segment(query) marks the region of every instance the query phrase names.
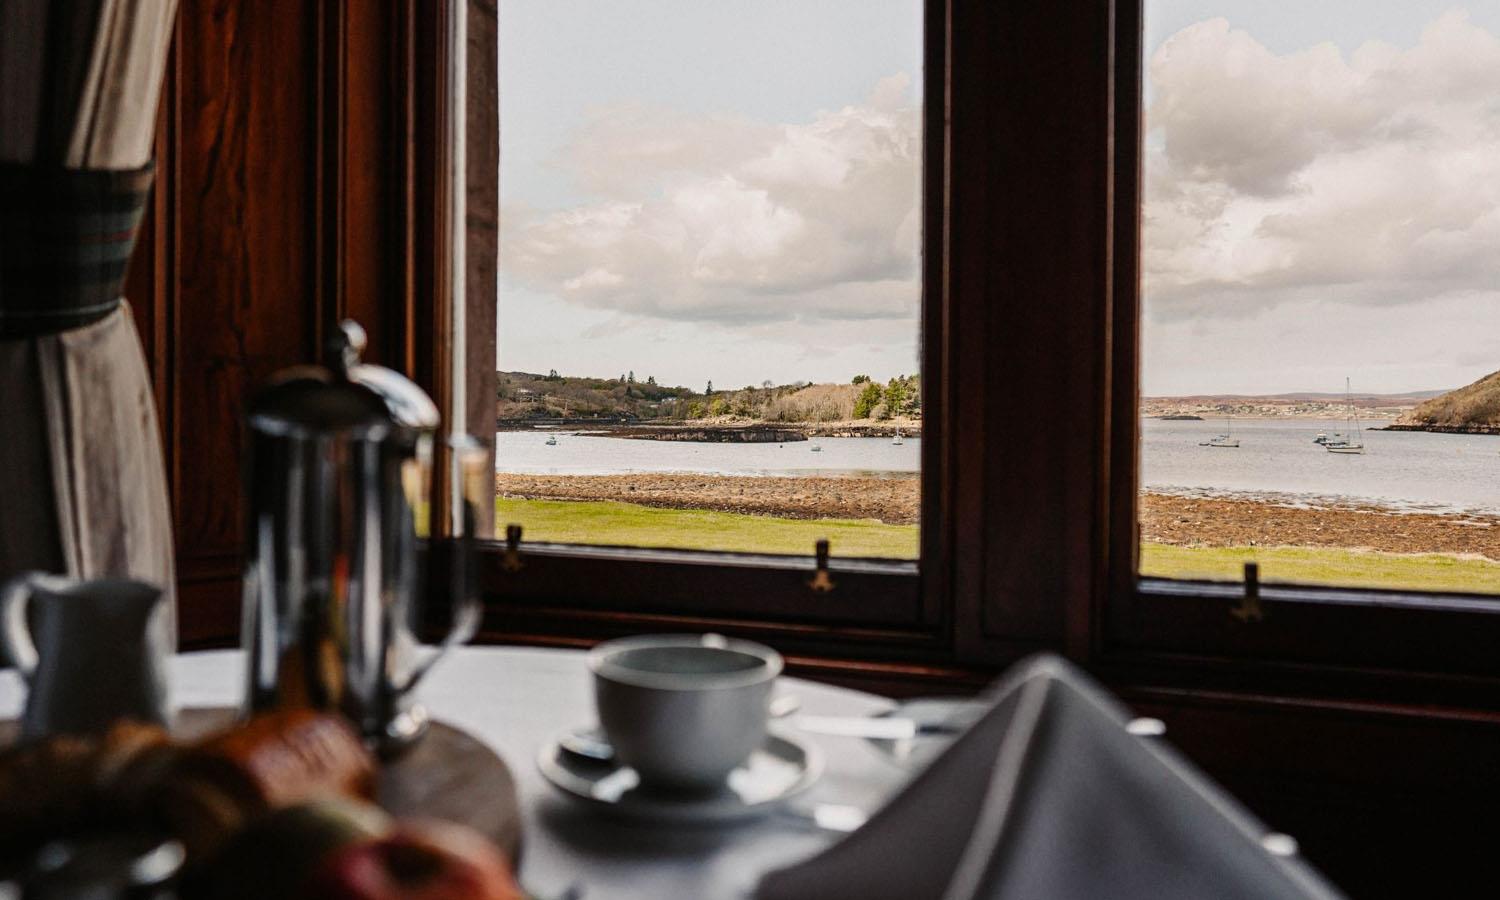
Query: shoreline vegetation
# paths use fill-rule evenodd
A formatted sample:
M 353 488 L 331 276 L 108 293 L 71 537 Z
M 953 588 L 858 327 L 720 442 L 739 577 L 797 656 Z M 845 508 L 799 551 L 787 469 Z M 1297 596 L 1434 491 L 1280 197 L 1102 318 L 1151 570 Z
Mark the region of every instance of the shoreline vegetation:
M 1469 423 L 1465 424 L 1417 424 L 1398 421 L 1378 430 L 1402 432 L 1417 432 L 1447 434 L 1480 435 L 1500 436 L 1500 424 Z
M 816 538 L 829 537 L 836 555 L 914 558 L 918 551 L 919 483 L 918 477 L 787 477 L 649 473 L 625 475 L 528 475 L 496 474 L 498 523 L 521 522 L 526 540 L 795 554 L 809 553 Z M 1141 498 L 1142 573 L 1154 576 L 1237 580 L 1245 561 L 1259 560 L 1266 580 L 1500 593 L 1500 516 L 1397 511 L 1367 506 L 1311 508 L 1248 498 L 1187 497 L 1147 491 Z
M 1469 385 L 1423 402 L 1399 418 L 1387 430 L 1500 435 L 1500 372 L 1494 372 Z
M 882 383 L 862 374 L 845 383 L 793 382 L 779 385 L 769 381 L 730 390 L 716 389 L 710 379 L 701 392 L 686 387 L 660 385 L 651 374 L 638 380 L 633 371 L 622 373 L 618 379 L 563 376 L 552 370 L 546 375 L 521 372 L 497 372 L 496 424 L 502 431 L 549 425 L 612 426 L 774 427 L 798 430 L 817 429 L 816 436 L 864 436 L 857 429 L 889 429 L 875 434 L 892 434 L 898 426 L 908 435 L 919 429 L 922 412 L 920 375 L 896 375 Z M 630 438 L 650 435 L 624 434 Z

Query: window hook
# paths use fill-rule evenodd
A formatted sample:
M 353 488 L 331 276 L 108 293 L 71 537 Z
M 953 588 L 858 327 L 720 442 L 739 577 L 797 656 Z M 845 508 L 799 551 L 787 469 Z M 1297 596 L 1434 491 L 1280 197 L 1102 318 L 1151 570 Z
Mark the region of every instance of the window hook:
M 512 523 L 506 526 L 506 548 L 502 557 L 501 566 L 503 571 L 513 573 L 520 571 L 525 565 L 521 558 L 519 546 L 522 538 L 522 525 Z
M 1231 616 L 1242 623 L 1259 622 L 1265 617 L 1260 598 L 1259 571 L 1257 562 L 1247 562 L 1244 566 L 1244 593 L 1240 603 L 1229 611 Z
M 815 545 L 815 562 L 816 570 L 814 576 L 806 582 L 808 587 L 815 592 L 824 593 L 831 592 L 836 586 L 830 576 L 828 566 L 830 542 L 826 539 L 819 539 Z

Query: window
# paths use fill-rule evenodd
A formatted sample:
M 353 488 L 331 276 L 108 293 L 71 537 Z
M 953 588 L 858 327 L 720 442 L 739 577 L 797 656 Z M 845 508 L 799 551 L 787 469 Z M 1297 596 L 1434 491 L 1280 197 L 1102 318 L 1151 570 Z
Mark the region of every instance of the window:
M 1144 136 L 1145 108 L 1161 99 L 1156 85 L 1146 91 L 1147 40 L 1160 40 L 1202 20 L 1195 8 L 1169 28 L 1166 17 L 1145 29 L 1145 17 L 1158 7 L 1116 2 L 1114 128 L 1116 136 L 1110 177 L 1113 218 L 1109 312 L 1110 316 L 1108 462 L 1108 598 L 1091 614 L 1070 619 L 1074 644 L 1099 662 L 1166 682 L 1190 676 L 1199 689 L 1256 689 L 1284 695 L 1340 696 L 1378 702 L 1420 702 L 1439 686 L 1454 704 L 1477 696 L 1474 686 L 1496 671 L 1491 647 L 1500 637 L 1500 604 L 1472 583 L 1457 591 L 1416 589 L 1395 580 L 1376 586 L 1357 586 L 1352 579 L 1318 585 L 1302 574 L 1295 583 L 1277 580 L 1273 569 L 1269 582 L 1232 579 L 1228 571 L 1185 573 L 1166 579 L 1142 570 L 1142 487 L 1152 477 L 1142 413 L 1152 411 L 1145 397 L 1176 392 L 1142 387 L 1164 370 L 1143 358 L 1153 353 L 1150 267 L 1161 262 L 1148 256 L 1151 208 L 1150 155 L 1162 149 Z M 1336 27 L 1367 29 L 1380 18 L 1336 11 L 1323 17 L 1331 35 Z M 1376 46 L 1357 56 L 1362 66 L 1377 64 L 1396 51 Z M 1338 374 L 1328 402 L 1343 405 L 1343 374 Z M 1264 31 L 1268 47 L 1286 36 L 1288 25 Z M 1330 42 L 1312 52 L 1332 61 L 1342 59 Z M 1408 29 L 1408 44 L 1417 41 L 1428 18 Z M 1432 11 L 1404 4 L 1401 15 L 1419 17 Z M 1207 439 L 1229 430 L 1207 419 Z M 1237 67 L 1237 74 L 1269 65 L 1264 59 Z M 1398 433 L 1361 432 L 1376 439 L 1397 439 Z M 1351 371 L 1351 393 L 1357 393 L 1359 374 Z M 1265 234 L 1290 226 L 1281 218 Z M 1320 17 L 1303 9 L 1299 23 Z M 1272 130 L 1269 125 L 1254 134 L 1256 142 Z M 1250 435 L 1243 423 L 1231 434 Z M 1232 455 L 1233 448 L 1202 448 Z M 1154 426 L 1180 427 L 1171 421 Z
M 1141 300 L 1141 573 L 1148 576 L 1238 581 L 1245 562 L 1257 562 L 1264 581 L 1470 593 L 1500 593 L 1500 351 L 1500 307 L 1494 249 L 1500 233 L 1500 114 L 1492 90 L 1500 80 L 1500 4 L 1405 3 L 1372 16 L 1363 3 L 1323 4 L 1315 10 L 1230 0 L 1146 3 Z
M 919 0 L 759 3 L 605 4 L 508 0 L 501 4 L 500 240 L 496 418 L 497 531 L 519 523 L 526 541 L 810 556 L 823 538 L 839 558 L 915 559 L 918 555 L 923 414 L 919 365 L 922 231 L 922 7 Z
M 920 563 L 832 556 L 833 592 L 814 591 L 813 555 L 649 548 L 615 537 L 595 546 L 532 540 L 487 545 L 482 583 L 492 602 L 489 637 L 568 642 L 651 628 L 716 628 L 768 639 L 859 676 L 899 670 L 902 678 L 957 677 L 951 665 L 996 665 L 1033 650 L 1063 648 L 1103 669 L 1172 686 L 1191 670 L 1194 683 L 1289 692 L 1313 689 L 1294 673 L 1317 670 L 1317 691 L 1412 698 L 1437 677 L 1462 693 L 1465 677 L 1492 672 L 1500 610 L 1495 600 L 1386 585 L 1376 589 L 1279 583 L 1268 562 L 1268 584 L 1255 596 L 1224 572 L 1163 579 L 1141 571 L 1142 377 L 1154 379 L 1153 344 L 1137 284 L 1142 262 L 1144 61 L 1142 9 L 1132 0 L 1054 9 L 1025 4 L 925 5 L 923 24 L 921 399 Z M 603 378 L 655 376 L 659 385 L 676 381 L 642 365 L 612 361 Z M 546 379 L 557 365 L 527 363 Z M 506 340 L 502 297 L 499 330 L 502 355 Z
M 941 646 L 946 575 L 941 538 L 945 414 L 942 159 L 945 122 L 923 115 L 943 91 L 944 5 L 911 0 L 872 3 L 676 4 L 620 8 L 510 0 L 498 12 L 498 77 L 472 72 L 469 123 L 476 123 L 474 79 L 497 87 L 499 150 L 498 195 L 497 301 L 468 290 L 467 401 L 472 431 L 497 422 L 495 540 L 482 546 L 481 587 L 493 603 L 490 636 L 565 639 L 647 628 L 711 628 L 776 638 L 785 647 L 849 654 L 874 645 L 920 656 Z M 773 443 L 643 439 L 696 429 L 716 439 L 748 432 L 790 431 Z M 475 144 L 470 134 L 470 272 L 475 254 Z M 489 350 L 472 336 L 492 329 L 497 341 Z

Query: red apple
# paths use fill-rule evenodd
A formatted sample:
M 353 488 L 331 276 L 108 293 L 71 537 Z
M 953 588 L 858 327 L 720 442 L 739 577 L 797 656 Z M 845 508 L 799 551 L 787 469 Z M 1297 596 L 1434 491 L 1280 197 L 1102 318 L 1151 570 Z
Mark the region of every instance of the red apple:
M 386 813 L 371 805 L 343 798 L 328 798 L 304 804 L 280 809 L 241 829 L 199 874 L 201 885 L 196 895 L 214 900 L 246 900 L 291 896 L 333 854 L 347 846 L 373 840 L 389 833 L 393 824 Z
M 302 896 L 319 900 L 522 900 L 523 896 L 505 859 L 491 842 L 465 826 L 437 821 L 402 822 L 393 833 L 385 837 L 348 846 L 332 855 L 312 878 Z

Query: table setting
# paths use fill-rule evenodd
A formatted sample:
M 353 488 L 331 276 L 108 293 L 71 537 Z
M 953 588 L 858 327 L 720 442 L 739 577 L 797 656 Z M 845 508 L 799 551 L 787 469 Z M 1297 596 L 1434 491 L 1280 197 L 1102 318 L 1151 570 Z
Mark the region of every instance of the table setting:
M 440 437 L 440 414 L 428 395 L 398 372 L 363 362 L 364 330 L 346 321 L 330 336 L 325 365 L 285 369 L 259 391 L 247 409 L 246 532 L 241 650 L 172 655 L 170 595 L 143 580 L 22 573 L 0 585 L 0 646 L 13 669 L 0 680 L 0 898 L 306 898 L 484 900 L 676 897 L 773 900 L 1047 897 L 1337 897 L 1283 836 L 1271 832 L 1169 748 L 1160 722 L 1135 719 L 1087 675 L 1052 655 L 1023 660 L 975 699 L 894 701 L 786 677 L 782 655 L 764 644 L 719 634 L 639 634 L 577 650 L 470 647 L 482 609 L 472 561 L 486 462 L 464 435 Z M 435 511 L 452 509 L 441 552 L 431 552 Z M 441 462 L 453 467 L 446 487 L 433 474 Z
M 793 678 L 775 678 L 774 696 L 765 705 L 766 736 L 761 747 L 784 738 L 824 761 L 811 783 L 747 814 L 724 817 L 715 812 L 724 803 L 719 793 L 669 792 L 634 809 L 604 808 L 634 788 L 605 798 L 582 796 L 547 770 L 561 741 L 603 719 L 589 653 L 548 648 L 462 647 L 454 650 L 421 689 L 432 722 L 469 736 L 506 763 L 505 770 L 515 781 L 490 787 L 466 783 L 459 790 L 472 808 L 509 810 L 515 817 L 519 883 L 535 898 L 633 897 L 768 898 L 835 896 L 830 885 L 868 883 L 851 897 L 944 896 L 966 853 L 990 860 L 998 846 L 981 825 L 1008 734 L 1014 741 L 1015 714 L 1038 682 L 1053 686 L 1067 665 L 1049 658 L 1007 678 L 986 701 L 928 700 L 904 703 Z M 204 709 L 220 714 L 243 694 L 247 658 L 243 651 L 200 651 L 169 658 L 166 666 L 182 724 L 202 718 Z M 1240 882 L 1265 889 L 1217 896 L 1338 896 L 1241 811 L 1231 819 L 1253 863 L 1302 880 Z M 857 732 L 859 722 L 918 722 L 900 717 L 902 708 L 940 709 L 960 725 L 911 738 L 921 749 L 893 756 L 888 738 L 802 732 L 795 727 L 797 714 L 814 725 L 844 724 Z M 1160 736 L 1154 720 L 1120 720 L 1104 726 L 1128 746 L 1150 747 Z M 19 674 L 0 672 L 0 720 L 18 717 L 26 706 L 26 692 Z M 719 636 L 664 636 L 632 639 L 634 646 L 715 649 Z M 1040 762 L 1064 760 L 1077 770 L 1076 752 L 1060 750 L 1054 733 Z M 1173 808 L 1173 820 L 1201 834 L 1203 813 L 1185 814 L 1181 797 Z M 1140 828 L 1139 795 L 1118 810 L 1131 825 Z M 1193 777 L 1186 810 L 1212 788 Z M 794 697 L 796 713 L 773 718 L 779 698 Z M 441 733 L 433 726 L 407 753 L 418 754 Z M 1222 798 L 1212 796 L 1210 826 L 1222 821 Z M 977 886 L 959 897 L 1027 896 L 1025 893 L 982 893 Z M 1117 892 L 1114 896 L 1189 896 L 1193 894 Z M 1062 808 L 1076 814 L 1076 800 L 1059 793 Z M 1037 781 L 1056 793 L 1058 780 L 1050 774 Z M 1174 869 L 1192 871 L 1186 859 L 1168 860 Z M 1088 891 L 1065 890 L 1048 896 L 1088 896 Z M 1078 852 L 1062 846 L 1038 859 Z M 617 762 L 594 762 L 607 772 L 619 771 Z M 1098 767 L 1105 776 L 1122 776 L 1114 766 Z M 1149 781 L 1162 779 L 1148 757 Z M 1090 795 L 1108 806 L 1109 791 Z
M 361 362 L 364 331 L 347 321 L 332 333 L 324 365 L 286 369 L 263 386 L 246 410 L 248 510 L 241 650 L 172 656 L 171 595 L 148 581 L 22 573 L 0 585 L 0 646 L 12 668 L 0 685 L 0 801 L 13 810 L 0 837 L 0 890 L 21 896 L 235 897 L 240 896 L 460 897 L 567 896 L 750 896 L 764 871 L 807 857 L 851 830 L 909 774 L 908 766 L 864 737 L 918 740 L 916 725 L 887 717 L 891 702 L 781 677 L 783 659 L 769 647 L 716 635 L 650 635 L 601 645 L 592 652 L 467 648 L 481 610 L 471 563 L 482 458 L 464 436 L 440 437 L 440 415 L 425 392 L 395 371 Z M 428 553 L 440 454 L 453 466 L 456 496 L 446 553 Z M 435 578 L 448 586 L 444 634 L 432 635 L 428 603 Z
M 826 818 L 871 809 L 908 779 L 909 772 L 864 738 L 814 735 L 799 736 L 825 758 L 823 772 L 805 792 L 781 807 L 750 818 L 715 825 L 662 823 L 599 815 L 590 805 L 554 788 L 534 761 L 562 735 L 596 719 L 591 680 L 584 652 L 551 649 L 463 647 L 437 667 L 421 692 L 433 719 L 474 736 L 508 763 L 515 780 L 521 824 L 521 882 L 539 898 L 575 895 L 584 897 L 681 896 L 722 897 L 748 896 L 760 872 L 815 854 L 839 838 L 842 831 L 819 826 L 816 816 L 821 807 Z M 184 720 L 196 710 L 223 710 L 243 693 L 244 651 L 208 651 L 174 656 L 167 665 Z M 896 706 L 883 698 L 796 679 L 784 679 L 778 690 L 798 698 L 803 709 L 834 717 L 878 717 Z M 17 718 L 24 706 L 25 689 L 15 672 L 0 673 L 0 720 Z

